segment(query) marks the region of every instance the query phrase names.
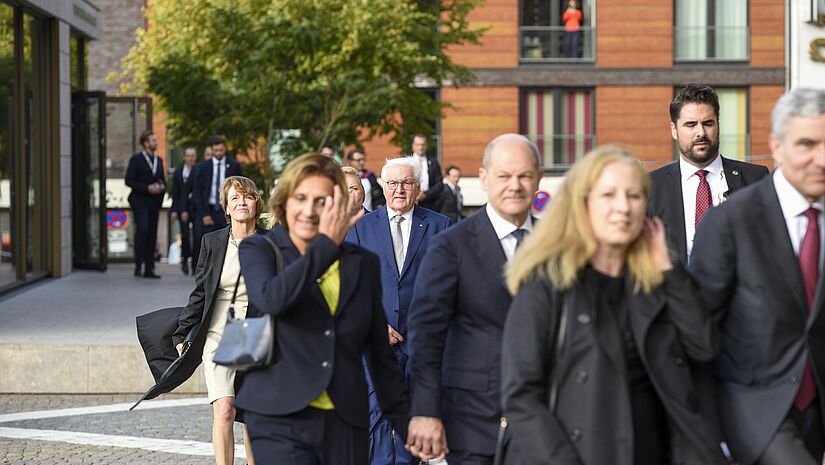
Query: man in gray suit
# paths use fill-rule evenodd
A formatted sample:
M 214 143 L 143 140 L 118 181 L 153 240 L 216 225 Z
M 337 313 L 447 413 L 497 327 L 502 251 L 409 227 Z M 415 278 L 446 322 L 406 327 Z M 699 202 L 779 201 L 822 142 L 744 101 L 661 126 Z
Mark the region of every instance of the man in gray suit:
M 821 464 L 825 447 L 821 393 L 825 380 L 825 329 L 822 261 L 825 202 L 825 91 L 795 88 L 780 99 L 773 110 L 770 146 L 777 168 L 773 174 L 743 189 L 720 206 L 709 210 L 697 231 L 689 268 L 701 287 L 700 296 L 718 320 L 720 332 L 721 351 L 715 366 L 719 418 L 734 457 L 744 465 L 812 465 Z

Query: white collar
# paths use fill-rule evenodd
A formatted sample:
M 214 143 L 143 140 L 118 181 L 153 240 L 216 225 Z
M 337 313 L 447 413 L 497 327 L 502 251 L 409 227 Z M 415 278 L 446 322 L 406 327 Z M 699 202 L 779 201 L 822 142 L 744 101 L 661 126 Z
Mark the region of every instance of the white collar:
M 700 169 L 686 161 L 683 156 L 680 156 L 679 162 L 682 181 L 687 181 L 690 177 L 695 175 Z M 720 154 L 717 154 L 717 156 L 712 163 L 703 169 L 709 172 L 711 178 L 716 178 L 722 176 L 723 168 L 722 158 Z
M 391 219 L 395 216 L 400 214 L 408 224 L 411 224 L 413 213 L 414 207 L 409 210 L 405 213 L 401 214 L 388 206 L 387 207 L 388 218 Z
M 810 203 L 796 188 L 791 185 L 782 172 L 781 168 L 777 168 L 774 173 L 773 180 L 783 215 L 787 219 L 791 219 L 803 214 L 808 208 L 813 207 L 821 211 L 825 211 L 824 197 L 817 198 L 814 203 Z
M 458 185 L 455 185 L 446 178 L 443 179 L 444 184 L 445 184 L 452 188 L 452 190 L 456 190 L 457 186 Z
M 521 226 L 517 226 L 500 216 L 491 205 L 490 203 L 487 203 L 485 209 L 499 240 L 503 239 L 519 228 L 531 232 L 533 227 L 531 215 L 528 213 L 527 218 Z
M 215 157 L 214 157 L 210 160 L 212 160 L 214 166 L 220 166 L 220 165 L 225 159 L 225 157 L 219 160 Z

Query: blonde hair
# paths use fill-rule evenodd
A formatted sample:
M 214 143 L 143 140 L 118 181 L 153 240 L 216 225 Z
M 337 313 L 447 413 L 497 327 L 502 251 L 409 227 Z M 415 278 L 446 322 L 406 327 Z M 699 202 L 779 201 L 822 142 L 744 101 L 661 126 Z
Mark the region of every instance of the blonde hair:
M 580 271 L 585 267 L 597 249 L 597 241 L 591 227 L 587 207 L 587 197 L 606 166 L 616 162 L 626 163 L 637 168 L 642 184 L 645 201 L 649 195 L 650 187 L 649 177 L 639 161 L 629 152 L 617 145 L 605 145 L 595 149 L 578 161 L 568 173 L 551 203 L 549 209 L 507 267 L 506 276 L 509 289 L 515 294 L 523 283 L 536 274 L 549 279 L 558 290 L 570 289 L 578 280 Z M 649 293 L 663 282 L 664 276 L 654 265 L 650 256 L 646 236 L 642 233 L 628 248 L 626 267 L 635 281 L 635 292 Z
M 286 218 L 286 201 L 291 197 L 298 186 L 304 179 L 310 176 L 323 176 L 328 178 L 340 187 L 344 202 L 348 202 L 348 188 L 342 169 L 334 160 L 319 153 L 315 152 L 303 154 L 289 162 L 279 178 L 277 186 L 270 200 L 270 227 L 280 224 L 288 230 Z
M 234 187 L 237 193 L 244 196 L 251 195 L 255 198 L 255 216 L 257 219 L 263 208 L 263 200 L 255 184 L 251 179 L 241 176 L 232 176 L 225 179 L 220 189 L 220 204 L 224 211 L 228 222 L 231 218 L 227 211 L 228 201 L 228 193 L 230 189 Z

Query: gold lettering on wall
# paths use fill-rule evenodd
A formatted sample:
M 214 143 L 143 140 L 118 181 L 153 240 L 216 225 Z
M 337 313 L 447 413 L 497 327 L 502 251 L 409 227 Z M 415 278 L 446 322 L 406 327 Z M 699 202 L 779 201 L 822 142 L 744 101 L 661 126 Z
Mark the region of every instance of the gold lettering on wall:
M 820 38 L 813 40 L 810 44 L 810 56 L 811 60 L 825 63 L 825 38 Z

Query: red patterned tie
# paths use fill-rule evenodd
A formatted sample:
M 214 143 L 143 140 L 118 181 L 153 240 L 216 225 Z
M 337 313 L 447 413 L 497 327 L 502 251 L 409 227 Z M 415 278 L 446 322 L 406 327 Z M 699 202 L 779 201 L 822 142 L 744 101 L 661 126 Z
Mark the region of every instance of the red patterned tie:
M 799 249 L 799 264 L 803 280 L 805 294 L 809 312 L 811 311 L 819 273 L 820 239 L 820 234 L 818 222 L 818 210 L 810 208 L 803 213 L 809 221 Z M 800 387 L 794 402 L 798 410 L 804 411 L 813 401 L 816 396 L 816 390 L 810 360 L 806 362 Z
M 705 170 L 700 170 L 695 173 L 699 178 L 699 184 L 696 195 L 695 226 L 698 226 L 703 217 L 712 206 L 712 198 L 709 184 L 706 178 L 709 172 Z

